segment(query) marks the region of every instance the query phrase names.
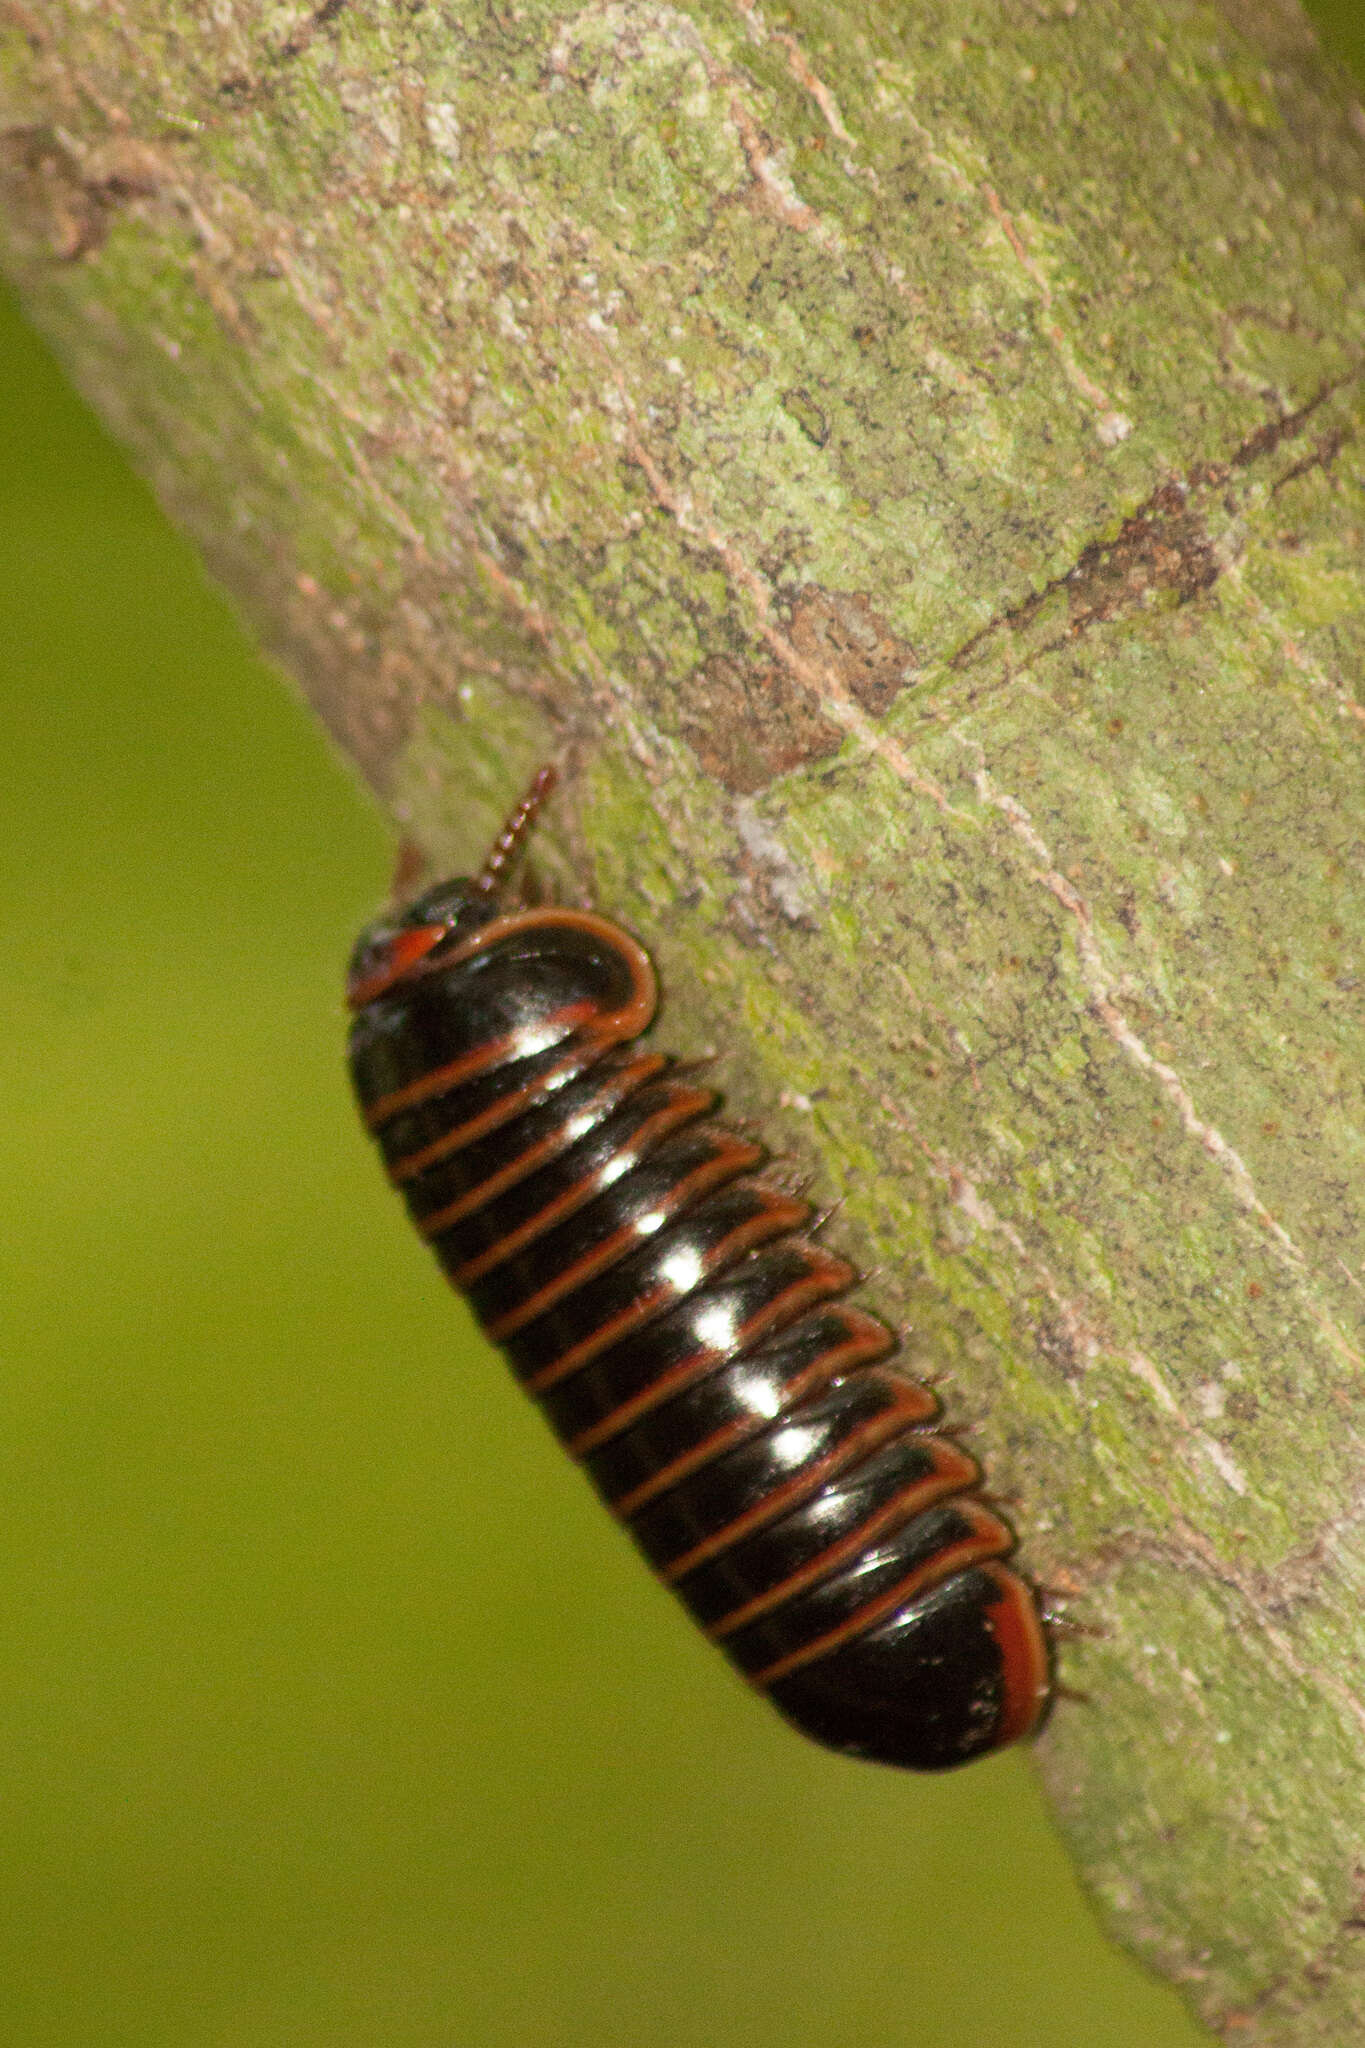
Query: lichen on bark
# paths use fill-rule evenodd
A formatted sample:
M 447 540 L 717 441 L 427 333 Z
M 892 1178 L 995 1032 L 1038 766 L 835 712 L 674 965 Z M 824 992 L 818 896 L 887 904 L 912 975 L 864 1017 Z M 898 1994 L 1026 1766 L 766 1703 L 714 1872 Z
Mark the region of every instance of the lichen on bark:
M 823 0 L 520 0 L 520 5 L 0 0 L 0 248 L 31 312 L 361 769 L 435 861 L 466 861 L 530 763 L 549 754 L 571 771 L 550 865 L 647 935 L 665 970 L 674 1043 L 722 1045 L 731 1092 L 822 1163 L 821 1184 L 912 1330 L 911 1362 L 944 1365 L 1042 1577 L 1077 1594 L 1097 1634 L 1063 1644 L 1065 1675 L 1098 1704 L 1057 1715 L 1039 1751 L 1064 1829 L 1112 1925 L 1239 2043 L 1340 2043 L 1365 2020 L 1362 1351 L 1365 1256 L 1362 362 L 1365 358 L 1365 122 L 1327 78 L 1293 7 L 1175 0 L 870 0 L 854 12 Z

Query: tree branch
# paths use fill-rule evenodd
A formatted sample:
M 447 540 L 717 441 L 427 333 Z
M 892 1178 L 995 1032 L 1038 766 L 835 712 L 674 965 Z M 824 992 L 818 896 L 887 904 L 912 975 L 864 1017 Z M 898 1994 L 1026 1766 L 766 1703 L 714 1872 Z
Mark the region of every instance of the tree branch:
M 1340 2044 L 1362 2024 L 1365 1486 L 1361 1454 L 1365 1277 L 1362 748 L 1365 142 L 1288 0 L 931 0 L 913 7 L 707 0 L 214 7 L 0 3 L 3 255 L 35 318 L 404 828 L 440 863 L 466 864 L 536 760 L 570 768 L 551 865 L 644 935 L 665 972 L 671 1044 L 722 1046 L 732 1099 L 813 1154 L 922 1369 L 948 1364 L 953 1411 L 976 1419 L 994 1484 L 1016 1495 L 1027 1563 L 1105 1631 L 1061 1651 L 1092 1708 L 1061 1707 L 1039 1750 L 1064 1828 L 1112 1925 L 1236 2042 Z

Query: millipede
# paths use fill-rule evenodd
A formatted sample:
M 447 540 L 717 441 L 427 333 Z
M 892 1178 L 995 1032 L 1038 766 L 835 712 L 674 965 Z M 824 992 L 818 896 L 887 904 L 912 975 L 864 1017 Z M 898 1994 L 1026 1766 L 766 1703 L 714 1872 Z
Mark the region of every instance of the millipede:
M 641 1042 L 658 1009 L 657 977 L 645 948 L 620 925 L 590 910 L 531 903 L 512 886 L 534 821 L 557 777 L 541 769 L 475 877 L 445 880 L 363 931 L 349 966 L 350 1067 L 362 1114 L 417 1228 L 519 1380 L 658 1574 L 747 1680 L 795 1727 L 835 1751 L 918 1770 L 941 1770 L 1007 1745 L 1037 1729 L 1052 1697 L 1050 1644 L 1033 1587 L 1009 1563 L 1015 1535 L 983 1497 L 980 1466 L 945 1429 L 936 1394 L 892 1364 L 898 1342 L 884 1321 L 848 1300 L 856 1271 L 811 1235 L 812 1205 L 763 1178 L 766 1149 L 718 1120 L 720 1097 L 677 1060 Z

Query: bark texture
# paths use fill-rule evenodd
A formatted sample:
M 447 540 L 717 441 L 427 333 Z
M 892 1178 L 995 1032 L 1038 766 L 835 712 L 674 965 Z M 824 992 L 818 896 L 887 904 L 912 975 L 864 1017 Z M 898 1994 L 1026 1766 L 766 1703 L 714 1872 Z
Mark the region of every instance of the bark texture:
M 1 250 L 31 313 L 394 814 L 437 862 L 468 862 L 535 761 L 568 764 L 548 865 L 647 937 L 670 989 L 669 1043 L 720 1046 L 730 1095 L 811 1157 L 921 1369 L 948 1368 L 948 1398 L 1016 1507 L 1028 1566 L 1105 1633 L 1061 1644 L 1062 1672 L 1094 1705 L 1061 1705 L 1038 1751 L 1062 1824 L 1110 1924 L 1237 2044 L 1343 2043 L 1365 2025 L 1365 776 L 1364 119 L 1332 85 L 1288 0 L 789 0 L 322 0 L 0 0 Z

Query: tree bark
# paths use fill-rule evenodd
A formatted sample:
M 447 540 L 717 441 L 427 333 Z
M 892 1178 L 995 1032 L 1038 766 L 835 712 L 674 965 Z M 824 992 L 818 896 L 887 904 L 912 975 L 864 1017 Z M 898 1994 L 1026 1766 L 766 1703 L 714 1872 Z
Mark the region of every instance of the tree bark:
M 1233 2042 L 1341 2044 L 1365 2025 L 1365 1476 L 1365 1099 L 1365 470 L 1365 120 L 1332 85 L 1290 0 L 868 0 L 854 11 L 813 0 L 515 0 L 437 4 L 0 0 L 1 254 L 32 315 L 404 829 L 438 865 L 468 865 L 535 762 L 569 770 L 545 843 L 552 875 L 639 930 L 663 968 L 671 1045 L 719 1048 L 730 1098 L 811 1160 L 920 1370 L 948 1369 L 947 1398 L 1015 1507 L 1027 1564 L 1098 1633 L 1060 1640 L 1061 1672 L 1092 1704 L 1062 1702 L 1037 1750 L 1064 1830 L 1109 1923 Z

